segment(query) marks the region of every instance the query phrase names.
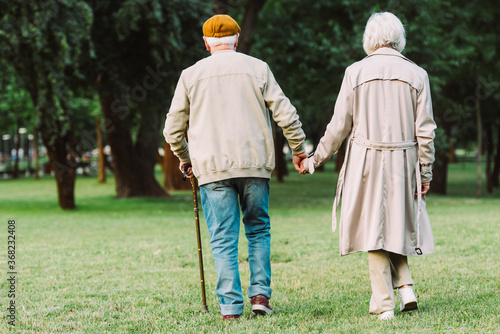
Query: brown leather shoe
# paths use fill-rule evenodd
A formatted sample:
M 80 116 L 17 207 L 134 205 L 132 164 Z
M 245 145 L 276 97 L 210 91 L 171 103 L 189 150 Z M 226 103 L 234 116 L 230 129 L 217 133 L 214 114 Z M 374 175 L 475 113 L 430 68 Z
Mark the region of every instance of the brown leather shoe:
M 258 295 L 251 298 L 252 311 L 256 314 L 259 315 L 270 315 L 274 312 L 273 311 L 269 304 L 269 299 L 266 297 L 262 295 Z
M 234 315 L 223 315 L 223 320 L 234 320 L 240 318 L 241 314 L 238 314 Z

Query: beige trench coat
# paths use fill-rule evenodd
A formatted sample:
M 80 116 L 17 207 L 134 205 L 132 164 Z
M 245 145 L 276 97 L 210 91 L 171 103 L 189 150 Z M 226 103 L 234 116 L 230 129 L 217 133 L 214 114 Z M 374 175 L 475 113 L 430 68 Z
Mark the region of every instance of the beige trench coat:
M 345 161 L 339 177 L 333 215 L 333 231 L 336 229 L 336 207 L 342 195 L 342 202 L 339 232 L 341 256 L 361 251 L 382 250 L 404 255 L 432 254 L 434 245 L 433 237 L 424 199 L 420 191 L 415 199 L 415 189 L 421 189 L 421 182 L 429 182 L 432 178 L 432 164 L 434 160 L 434 131 L 436 127 L 433 116 L 428 76 L 425 71 L 393 49 L 381 47 L 371 55 L 347 68 L 336 103 L 333 117 L 313 156 L 305 161 L 306 169 L 314 173 L 314 168 L 329 160 L 349 135 Z

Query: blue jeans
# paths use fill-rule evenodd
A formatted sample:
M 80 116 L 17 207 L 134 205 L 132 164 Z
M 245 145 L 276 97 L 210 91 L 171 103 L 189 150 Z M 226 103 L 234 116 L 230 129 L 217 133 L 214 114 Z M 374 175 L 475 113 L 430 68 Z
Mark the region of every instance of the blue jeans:
M 269 200 L 269 180 L 258 178 L 234 178 L 206 184 L 200 187 L 201 201 L 210 236 L 210 241 L 218 279 L 216 293 L 220 301 L 220 308 L 222 315 L 231 315 L 243 313 L 243 299 L 238 262 L 238 245 L 240 226 L 240 204 L 248 245 L 248 257 L 250 272 L 250 285 L 248 289 L 248 297 L 263 295 L 270 299 L 271 295 L 270 231 L 270 219 L 268 214 Z

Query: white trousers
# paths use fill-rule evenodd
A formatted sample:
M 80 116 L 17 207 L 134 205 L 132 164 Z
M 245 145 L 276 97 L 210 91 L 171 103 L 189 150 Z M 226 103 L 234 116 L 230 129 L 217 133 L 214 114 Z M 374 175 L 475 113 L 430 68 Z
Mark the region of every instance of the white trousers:
M 369 251 L 368 255 L 370 276 L 372 289 L 372 293 L 369 313 L 376 314 L 395 309 L 394 289 L 398 288 L 404 285 L 413 285 L 414 283 L 412 279 L 406 256 L 392 253 L 382 250 L 376 251 Z

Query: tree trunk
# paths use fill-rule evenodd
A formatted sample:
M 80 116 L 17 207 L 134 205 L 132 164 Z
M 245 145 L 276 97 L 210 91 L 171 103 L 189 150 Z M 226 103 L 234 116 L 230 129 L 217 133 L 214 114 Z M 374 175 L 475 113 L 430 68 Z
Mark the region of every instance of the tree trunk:
M 435 155 L 435 161 L 433 165 L 433 176 L 431 184 L 431 192 L 439 194 L 446 195 L 447 191 L 447 186 L 448 166 L 450 162 L 450 150 L 454 150 L 449 147 L 444 148 L 437 145 L 435 141 L 435 146 L 436 150 Z M 441 126 L 447 139 L 444 143 L 450 145 L 454 126 L 454 123 L 445 117 L 447 113 L 442 113 L 440 119 Z M 457 88 L 455 84 L 448 83 L 442 87 L 442 93 L 443 97 L 453 100 L 457 99 Z
M 457 162 L 455 151 L 455 145 L 453 140 L 450 140 L 449 142 L 448 153 L 449 157 L 448 159 L 449 163 L 453 163 Z
M 39 173 L 40 169 L 39 162 L 39 158 L 38 141 L 39 143 L 38 134 L 38 130 L 35 125 L 33 129 L 33 157 L 35 166 L 34 169 L 34 176 L 35 180 L 39 180 Z
M 435 161 L 433 165 L 433 178 L 431 184 L 431 189 L 432 193 L 440 194 L 445 196 L 447 192 L 447 182 L 448 166 L 449 160 L 448 162 L 449 155 L 447 149 L 443 149 L 441 150 L 436 150 Z
M 252 36 L 252 32 L 254 28 L 258 18 L 258 16 L 266 1 L 267 0 L 248 0 L 246 5 L 243 19 L 241 23 L 241 31 L 239 39 L 238 47 L 238 51 L 247 54 L 249 54 L 255 40 Z
M 497 135 L 496 152 L 493 171 L 492 174 L 492 183 L 493 187 L 499 187 L 500 185 L 500 123 L 497 127 Z
M 96 135 L 97 139 L 98 157 L 99 161 L 98 162 L 98 183 L 105 183 L 106 181 L 105 164 L 105 159 L 103 141 L 102 137 L 101 122 L 101 118 L 98 114 L 96 117 Z
M 281 129 L 279 127 L 273 119 L 272 123 L 273 125 L 273 129 L 274 137 L 273 135 L 275 154 L 275 169 L 273 173 L 277 177 L 277 181 L 281 184 L 284 180 L 284 176 L 288 175 L 288 170 L 286 164 L 286 159 L 283 151 L 285 143 L 285 139 Z
M 187 190 L 191 189 L 191 183 L 187 181 L 183 181 L 181 173 L 179 169 L 180 162 L 178 158 L 173 154 L 169 145 L 165 141 L 164 146 L 163 168 L 164 176 L 164 185 L 165 189 L 170 190 Z
M 43 107 L 40 113 L 40 130 L 42 134 L 42 139 L 47 151 L 49 159 L 52 169 L 55 173 L 55 177 L 57 185 L 58 195 L 58 201 L 61 208 L 65 210 L 71 210 L 76 208 L 74 194 L 74 189 L 76 178 L 76 170 L 77 164 L 75 160 L 75 155 L 68 150 L 74 142 L 73 132 L 69 130 L 65 137 L 60 136 L 59 133 L 55 134 L 54 124 L 52 124 L 47 108 Z
M 13 173 L 13 179 L 18 179 L 19 177 L 19 154 L 21 143 L 20 132 L 20 128 L 19 121 L 16 127 L 16 133 L 14 137 L 15 149 L 15 157 Z
M 476 197 L 481 199 L 482 191 L 482 166 L 481 162 L 482 154 L 482 125 L 480 104 L 480 100 L 476 97 L 475 101 L 476 109 L 477 132 L 477 168 L 476 191 Z
M 71 210 L 76 208 L 74 193 L 74 189 L 76 178 L 76 172 L 77 164 L 72 149 L 75 145 L 74 131 L 68 130 L 64 136 L 61 135 L 61 121 L 54 118 L 60 117 L 55 115 L 48 111 L 47 107 L 42 107 L 40 114 L 40 130 L 42 134 L 42 139 L 47 151 L 52 169 L 55 173 L 55 177 L 58 191 L 58 201 L 61 208 L 65 210 Z M 59 100 L 63 112 L 67 112 L 67 106 L 64 105 L 64 101 Z M 49 83 L 47 96 L 52 96 L 52 88 Z
M 487 122 L 486 125 L 486 182 L 487 192 L 491 194 L 493 191 L 492 172 L 493 150 L 493 140 L 492 127 L 490 122 Z
M 25 174 L 27 177 L 31 176 L 32 166 L 32 161 L 30 151 L 30 140 L 32 140 L 33 139 L 32 134 L 28 134 L 25 142 L 24 149 L 23 147 L 26 156 L 27 166 Z
M 57 137 L 55 145 L 51 145 L 44 139 L 45 146 L 46 146 L 51 165 L 54 171 L 57 184 L 58 194 L 58 201 L 61 208 L 65 210 L 71 210 L 76 208 L 74 193 L 74 189 L 76 178 L 76 168 L 77 164 L 74 155 L 69 153 L 66 147 L 66 143 L 64 139 L 58 138 Z
M 111 107 L 114 100 L 113 96 L 101 88 L 99 93 L 102 111 L 109 125 L 106 130 L 108 142 L 111 148 L 111 154 L 114 166 L 117 198 L 144 197 L 168 197 L 167 193 L 159 184 L 155 177 L 154 168 L 156 160 L 157 148 L 156 143 L 152 143 L 148 136 L 149 129 L 140 128 L 137 137 L 136 143 L 134 144 L 130 130 L 125 127 L 125 120 Z

